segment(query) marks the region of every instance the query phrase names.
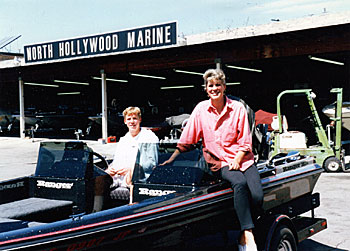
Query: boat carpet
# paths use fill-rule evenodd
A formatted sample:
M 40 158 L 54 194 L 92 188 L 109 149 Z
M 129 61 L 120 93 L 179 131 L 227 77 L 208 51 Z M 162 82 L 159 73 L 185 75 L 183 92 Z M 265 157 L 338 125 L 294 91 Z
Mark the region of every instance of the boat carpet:
M 69 216 L 72 212 L 73 201 L 58 200 L 48 199 L 42 198 L 32 197 L 30 198 L 24 199 L 0 205 L 0 218 L 19 219 L 30 221 L 36 221 L 43 222 L 52 221 L 60 218 Z

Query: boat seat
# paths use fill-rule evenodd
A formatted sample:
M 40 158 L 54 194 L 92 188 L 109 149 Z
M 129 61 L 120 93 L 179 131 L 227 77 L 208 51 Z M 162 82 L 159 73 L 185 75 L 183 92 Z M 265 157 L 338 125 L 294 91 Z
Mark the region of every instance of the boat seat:
M 41 198 L 33 197 L 29 198 L 7 203 L 0 205 L 0 218 L 19 219 L 27 220 L 32 221 L 42 221 L 46 219 L 55 218 L 65 215 L 70 215 L 72 211 L 73 201 L 57 200 Z
M 123 200 L 128 201 L 130 198 L 130 192 L 129 188 L 125 187 L 116 187 L 114 190 L 113 187 L 110 193 L 110 197 L 115 200 Z

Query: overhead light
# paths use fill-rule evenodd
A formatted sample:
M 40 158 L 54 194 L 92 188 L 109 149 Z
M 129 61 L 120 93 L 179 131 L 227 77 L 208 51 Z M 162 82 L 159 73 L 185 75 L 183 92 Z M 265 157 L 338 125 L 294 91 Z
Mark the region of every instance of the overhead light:
M 121 82 L 125 82 L 124 83 L 129 81 L 127 80 L 116 79 L 106 78 L 107 81 Z M 99 77 L 91 77 L 96 80 L 100 80 L 103 78 Z
M 261 73 L 262 71 L 263 70 L 250 68 L 236 66 L 228 65 L 226 64 L 225 66 L 229 68 L 231 68 L 241 70 L 256 72 L 260 72 Z
M 60 86 L 56 85 L 45 84 L 35 83 L 28 83 L 26 82 L 23 84 L 28 85 L 40 86 L 51 87 L 55 87 L 56 88 Z
M 328 63 L 339 65 L 344 65 L 344 63 L 336 61 L 326 59 L 310 56 L 312 55 L 309 55 L 309 59 L 318 61 Z
M 57 95 L 78 95 L 82 92 L 67 92 L 65 93 L 57 93 Z
M 188 88 L 192 88 L 195 86 L 193 85 L 187 85 L 185 86 L 171 86 L 161 87 L 159 88 L 163 90 L 170 89 L 177 89 Z
M 150 78 L 159 79 L 165 80 L 167 78 L 163 77 L 148 75 L 140 74 L 130 73 L 130 75 L 138 77 Z
M 179 73 L 183 73 L 197 75 L 203 76 L 203 73 L 201 73 L 189 71 L 180 70 L 174 69 L 175 72 Z
M 80 85 L 89 85 L 89 83 L 81 82 L 70 81 L 58 80 L 54 80 L 54 82 L 61 83 L 77 84 Z

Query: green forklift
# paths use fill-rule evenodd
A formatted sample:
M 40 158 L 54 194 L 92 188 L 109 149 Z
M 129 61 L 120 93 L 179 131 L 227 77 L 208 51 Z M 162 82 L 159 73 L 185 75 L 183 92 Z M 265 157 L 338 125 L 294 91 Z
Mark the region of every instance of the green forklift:
M 345 171 L 347 168 L 344 160 L 345 152 L 342 148 L 341 138 L 342 126 L 342 88 L 334 88 L 329 91 L 337 96 L 335 113 L 335 117 L 331 118 L 334 135 L 333 135 L 332 139 L 329 138 L 331 134 L 326 132 L 322 125 L 320 118 L 318 114 L 313 100 L 315 96 L 311 89 L 287 90 L 279 94 L 277 98 L 277 115 L 274 119 L 277 126 L 271 134 L 270 139 L 271 146 L 270 144 L 269 159 L 281 153 L 287 153 L 297 151 L 304 155 L 313 156 L 318 164 L 322 166 L 327 172 L 336 172 Z M 313 128 L 316 134 L 317 144 L 310 146 L 306 145 L 307 140 L 303 132 L 295 131 L 288 132 L 286 128 L 281 110 L 281 98 L 289 94 L 301 96 L 305 95 L 309 106 L 311 110 L 311 114 L 308 118 L 312 121 Z

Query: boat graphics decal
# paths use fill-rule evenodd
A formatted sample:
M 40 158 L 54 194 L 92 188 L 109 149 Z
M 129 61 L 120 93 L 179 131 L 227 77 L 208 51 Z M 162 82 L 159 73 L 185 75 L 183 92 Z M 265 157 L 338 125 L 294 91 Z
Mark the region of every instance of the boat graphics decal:
M 12 189 L 20 187 L 24 187 L 24 181 L 19 181 L 21 182 L 18 182 L 10 184 L 0 185 L 0 191 L 6 190 L 8 189 Z
M 140 195 L 157 196 L 161 196 L 166 195 L 177 192 L 174 190 L 160 190 L 144 188 L 139 188 L 139 193 Z
M 88 240 L 75 243 L 73 243 L 67 246 L 67 247 L 65 250 L 69 251 L 82 250 L 90 248 L 97 248 L 102 242 L 105 238 L 103 235 L 102 237 L 90 239 Z M 54 251 L 57 249 L 53 248 L 55 249 L 50 249 L 46 251 Z
M 72 188 L 74 184 L 73 183 L 69 183 L 53 182 L 49 182 L 42 180 L 37 180 L 37 187 L 53 188 L 58 189 L 70 189 Z

